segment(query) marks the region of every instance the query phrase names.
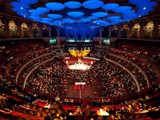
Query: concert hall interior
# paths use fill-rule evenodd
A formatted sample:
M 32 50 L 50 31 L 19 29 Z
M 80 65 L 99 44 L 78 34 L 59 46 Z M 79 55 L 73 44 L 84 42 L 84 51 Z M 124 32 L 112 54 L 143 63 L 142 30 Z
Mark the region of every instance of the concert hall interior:
M 0 120 L 160 120 L 160 30 L 160 0 L 0 0 Z

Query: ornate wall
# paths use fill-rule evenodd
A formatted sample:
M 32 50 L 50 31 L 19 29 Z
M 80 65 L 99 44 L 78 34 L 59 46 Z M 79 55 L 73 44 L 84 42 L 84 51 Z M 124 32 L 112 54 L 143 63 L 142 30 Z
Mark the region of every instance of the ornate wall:
M 106 28 L 102 28 L 102 30 L 98 31 L 100 36 L 99 36 L 95 36 L 98 37 L 102 36 L 103 37 L 111 37 L 126 38 L 145 39 L 160 39 L 160 23 L 159 16 L 156 17 L 132 21 L 127 23 L 120 24 L 113 26 L 108 27 Z M 14 18 L 0 16 L 0 38 L 13 38 L 32 37 L 43 37 L 60 36 L 61 34 L 59 29 L 55 27 L 46 25 L 32 21 L 26 20 L 25 21 L 20 18 L 17 21 L 17 16 L 16 18 L 12 17 Z M 68 37 L 64 35 L 62 35 L 65 37 Z M 103 32 L 103 34 L 101 33 L 99 32 Z

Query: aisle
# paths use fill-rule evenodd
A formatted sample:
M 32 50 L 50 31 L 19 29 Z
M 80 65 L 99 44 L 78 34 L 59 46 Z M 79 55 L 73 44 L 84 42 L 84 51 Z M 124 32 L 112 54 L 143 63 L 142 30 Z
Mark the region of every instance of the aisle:
M 81 90 L 81 95 L 80 94 L 80 90 L 74 89 L 74 85 L 72 84 L 70 84 L 68 88 L 68 91 L 66 97 L 75 98 L 80 98 L 80 95 L 82 99 L 83 98 L 88 98 L 86 97 L 94 98 L 94 95 L 93 94 L 91 85 L 87 85 L 86 84 L 85 89 Z

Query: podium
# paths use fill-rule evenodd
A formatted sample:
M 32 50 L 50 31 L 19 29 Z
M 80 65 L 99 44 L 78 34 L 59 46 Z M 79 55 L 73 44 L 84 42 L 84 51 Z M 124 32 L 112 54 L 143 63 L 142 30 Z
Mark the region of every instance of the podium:
M 79 90 L 79 98 L 82 98 L 82 90 L 86 89 L 85 88 L 86 82 L 75 82 L 74 87 L 75 90 Z

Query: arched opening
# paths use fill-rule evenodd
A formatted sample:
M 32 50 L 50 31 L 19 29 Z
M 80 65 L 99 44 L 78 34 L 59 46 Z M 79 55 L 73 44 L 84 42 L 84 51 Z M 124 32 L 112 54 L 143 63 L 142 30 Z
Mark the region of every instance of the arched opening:
M 58 36 L 57 33 L 56 27 L 53 26 L 51 29 L 51 36 L 53 37 L 57 37 Z
M 39 29 L 37 25 L 35 24 L 34 23 L 32 27 L 33 37 L 38 37 L 39 35 Z
M 158 25 L 158 29 L 156 35 L 156 39 L 160 39 L 160 25 Z
M 10 37 L 14 38 L 18 37 L 17 25 L 16 25 L 14 21 L 9 21 L 9 26 L 8 24 L 9 28 Z
M 132 31 L 132 36 L 130 37 L 135 38 L 139 38 L 140 30 L 140 25 L 141 24 L 137 23 L 133 26 Z
M 49 36 L 49 32 L 47 27 L 48 26 L 44 25 L 42 27 L 42 37 L 48 37 Z
M 149 21 L 144 28 L 144 37 L 142 37 L 148 39 L 151 38 L 153 29 L 154 28 L 154 24 L 153 21 Z
M 111 36 L 112 37 L 118 37 L 118 26 L 114 26 L 112 29 Z
M 5 38 L 6 37 L 5 34 L 5 26 L 1 19 L 0 20 L 0 38 Z
M 28 34 L 29 30 L 28 27 L 26 23 L 22 23 L 21 26 L 22 33 L 22 37 L 29 37 L 29 32 Z
M 128 34 L 129 27 L 127 26 L 129 25 L 124 25 L 121 30 L 122 31 L 121 36 L 123 38 L 127 38 Z

